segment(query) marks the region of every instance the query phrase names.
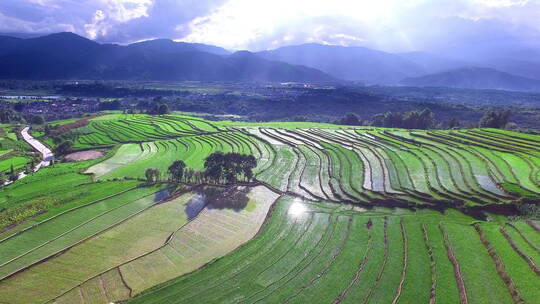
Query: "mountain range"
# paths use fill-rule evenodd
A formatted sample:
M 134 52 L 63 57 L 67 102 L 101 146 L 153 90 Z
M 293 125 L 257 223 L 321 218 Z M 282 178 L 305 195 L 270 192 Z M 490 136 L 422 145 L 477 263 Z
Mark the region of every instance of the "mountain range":
M 514 75 L 496 70 L 491 68 L 473 67 L 467 67 L 413 78 L 407 78 L 401 81 L 403 85 L 419 87 L 443 87 L 473 89 L 493 89 L 517 91 L 540 91 L 540 80 L 533 79 Z
M 254 53 L 246 51 L 231 52 L 220 47 L 196 43 L 177 42 L 167 39 L 150 40 L 127 45 L 101 44 L 72 33 L 59 33 L 39 37 L 23 38 L 0 35 L 0 79 L 30 79 L 34 80 L 67 79 L 142 80 L 168 80 L 288 82 L 328 82 L 355 81 L 367 84 L 447 87 L 528 91 L 540 91 L 540 63 L 514 58 L 502 58 L 481 62 L 448 58 L 439 55 L 422 52 L 400 53 L 390 53 L 362 47 L 347 47 L 310 43 Z
M 60 33 L 36 38 L 22 39 L 11 37 L 0 37 L 0 79 L 26 79 L 37 80 L 60 79 L 166 80 L 231 81 L 298 81 L 319 82 L 336 81 L 334 77 L 313 68 L 266 60 L 248 52 L 237 52 L 232 54 L 221 48 L 209 45 L 178 42 L 162 39 L 147 41 L 124 46 L 109 44 L 101 44 L 71 33 Z

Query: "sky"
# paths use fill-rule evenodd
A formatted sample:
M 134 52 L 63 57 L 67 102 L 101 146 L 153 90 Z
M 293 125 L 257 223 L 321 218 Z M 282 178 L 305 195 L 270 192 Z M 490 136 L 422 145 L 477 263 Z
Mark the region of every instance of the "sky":
M 540 0 L 0 0 L 0 33 L 47 33 L 69 31 L 102 42 L 125 44 L 138 41 L 159 38 L 168 38 L 180 41 L 207 43 L 224 47 L 231 50 L 246 50 L 256 51 L 309 42 L 348 46 L 363 46 L 393 52 L 426 51 L 449 52 L 484 52 L 491 49 L 500 52 L 516 52 L 515 46 L 540 49 Z

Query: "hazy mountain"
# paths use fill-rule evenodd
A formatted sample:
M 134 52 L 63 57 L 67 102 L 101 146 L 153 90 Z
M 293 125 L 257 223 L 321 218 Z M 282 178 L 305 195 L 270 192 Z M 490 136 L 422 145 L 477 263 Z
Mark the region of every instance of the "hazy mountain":
M 459 68 L 462 67 L 471 66 L 471 63 L 464 61 L 446 58 L 446 57 L 424 52 L 409 52 L 407 53 L 402 53 L 396 54 L 404 59 L 416 65 L 424 71 L 424 74 L 429 74 L 436 73 Z
M 275 50 L 259 52 L 258 55 L 267 59 L 282 61 L 292 64 L 300 64 L 318 69 L 338 78 L 342 79 L 362 81 L 368 84 L 394 84 L 399 82 L 402 78 L 417 76 L 425 74 L 431 71 L 429 68 L 431 64 L 436 61 L 436 57 L 430 58 L 430 64 L 421 64 L 410 59 L 413 55 L 403 55 L 393 54 L 362 47 L 348 47 L 314 44 L 313 43 L 294 46 L 290 46 L 279 48 Z
M 172 40 L 168 39 L 158 39 L 154 40 L 151 40 L 135 43 L 128 46 L 131 48 L 145 49 L 150 51 L 173 53 L 179 52 L 196 51 L 200 51 L 223 56 L 230 55 L 230 52 L 220 47 L 209 45 L 197 43 L 176 42 Z
M 518 91 L 540 91 L 540 80 L 522 77 L 490 68 L 469 67 L 412 78 L 404 79 L 401 83 L 408 86 L 433 87 L 444 87 L 474 89 L 496 89 Z
M 540 61 L 535 61 L 534 58 L 526 57 L 522 57 L 525 59 L 498 58 L 496 59 L 490 59 L 489 61 L 483 62 L 483 66 L 489 67 L 523 77 L 536 79 L 540 79 Z
M 266 80 L 273 81 L 279 81 L 282 79 L 294 79 L 297 81 L 308 81 L 312 80 L 323 81 L 331 80 L 328 75 L 318 70 L 299 65 L 293 65 L 282 62 L 266 60 L 261 58 L 255 54 L 247 51 L 241 51 L 233 54 L 226 59 L 235 68 L 241 80 L 247 80 L 252 79 L 258 81 Z
M 0 37 L 0 43 L 5 41 L 0 48 L 0 79 L 112 79 L 157 80 L 246 81 L 334 81 L 334 78 L 314 69 L 266 60 L 250 54 L 238 54 L 228 55 L 227 51 L 221 48 L 207 45 L 176 42 L 162 39 L 142 42 L 126 46 L 110 44 L 101 44 L 71 33 L 59 33 L 37 38 L 23 39 Z
M 51 33 L 25 33 L 7 32 L 2 32 L 1 34 L 0 32 L 0 36 L 5 36 L 17 38 L 26 39 L 31 38 L 35 38 L 48 35 Z
M 442 55 L 423 52 L 414 52 L 393 54 L 362 47 L 347 47 L 315 44 L 300 45 L 283 47 L 274 50 L 259 52 L 258 55 L 264 58 L 286 62 L 292 64 L 299 64 L 318 69 L 335 77 L 342 79 L 362 81 L 368 84 L 398 84 L 402 79 L 419 77 L 458 69 L 470 66 L 476 66 L 490 68 L 527 78 L 540 79 L 540 58 L 537 51 L 528 49 L 518 50 L 514 53 L 505 53 L 515 56 L 511 57 L 498 58 L 490 56 L 483 58 L 474 54 L 468 57 L 464 56 L 456 57 L 462 59 L 456 59 Z M 524 59 L 517 59 L 521 53 Z M 470 80 L 464 79 L 464 83 Z
M 10 51 L 21 43 L 24 40 L 18 38 L 7 36 L 0 36 L 0 55 L 4 54 Z

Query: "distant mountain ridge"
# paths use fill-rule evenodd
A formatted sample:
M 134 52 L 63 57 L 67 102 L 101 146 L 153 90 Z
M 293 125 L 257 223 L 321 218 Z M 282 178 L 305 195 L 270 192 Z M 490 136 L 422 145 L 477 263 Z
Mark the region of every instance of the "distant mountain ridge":
M 445 87 L 471 89 L 494 89 L 516 91 L 540 91 L 540 80 L 523 77 L 500 71 L 491 68 L 473 67 L 468 67 L 417 77 L 404 79 L 401 84 L 410 86 L 425 87 Z
M 169 39 L 158 39 L 139 42 L 128 45 L 102 44 L 71 33 L 59 33 L 27 39 L 0 35 L 0 79 L 25 79 L 34 80 L 67 79 L 142 80 L 181 81 L 185 80 L 210 81 L 305 82 L 327 82 L 358 81 L 370 85 L 388 85 L 431 86 L 478 89 L 498 89 L 518 91 L 537 91 L 540 77 L 540 62 L 529 58 L 524 60 L 503 58 L 478 62 L 453 59 L 425 52 L 391 53 L 360 47 L 347 47 L 312 43 L 282 47 L 277 49 L 259 52 L 240 51 L 233 53 L 221 47 L 197 43 L 176 42 Z
M 179 42 L 163 39 L 147 41 L 124 46 L 112 44 L 101 44 L 72 33 L 58 33 L 36 38 L 22 39 L 10 37 L 0 37 L 0 79 L 25 79 L 36 80 L 59 79 L 105 79 L 128 80 L 188 80 L 211 81 L 304 81 L 317 82 L 336 81 L 336 79 L 316 69 L 270 61 L 248 53 L 232 54 L 222 48 L 202 44 Z
M 286 62 L 292 64 L 304 65 L 318 69 L 338 78 L 343 79 L 361 81 L 367 84 L 393 84 L 406 77 L 414 76 L 423 74 L 423 71 L 413 64 L 397 55 L 392 54 L 361 47 L 348 47 L 325 45 L 311 43 L 301 45 L 281 47 L 275 50 L 259 52 L 258 55 L 266 59 Z
M 504 59 L 480 63 L 448 58 L 434 54 L 422 52 L 398 53 L 394 54 L 361 47 L 347 47 L 316 44 L 311 43 L 293 46 L 286 46 L 273 50 L 256 53 L 261 57 L 271 60 L 276 60 L 294 64 L 299 64 L 315 68 L 341 79 L 360 81 L 368 85 L 374 84 L 381 85 L 393 85 L 404 84 L 418 86 L 441 86 L 461 88 L 488 89 L 499 89 L 519 91 L 537 91 L 536 79 L 540 79 L 540 62 Z M 472 71 L 469 66 L 478 66 Z

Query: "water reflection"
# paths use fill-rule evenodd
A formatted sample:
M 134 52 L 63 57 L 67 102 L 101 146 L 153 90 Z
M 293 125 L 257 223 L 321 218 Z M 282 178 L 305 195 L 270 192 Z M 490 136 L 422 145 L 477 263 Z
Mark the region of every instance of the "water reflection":
M 236 212 L 239 212 L 247 206 L 249 199 L 247 195 L 251 189 L 247 187 L 230 187 L 226 188 L 214 187 L 205 187 L 195 191 L 197 193 L 187 202 L 185 211 L 189 220 L 195 218 L 204 208 L 213 209 L 230 209 Z
M 289 216 L 294 218 L 303 216 L 303 215 L 307 213 L 308 209 L 304 203 L 303 204 L 302 199 L 298 198 L 297 197 L 289 208 L 288 213 Z

